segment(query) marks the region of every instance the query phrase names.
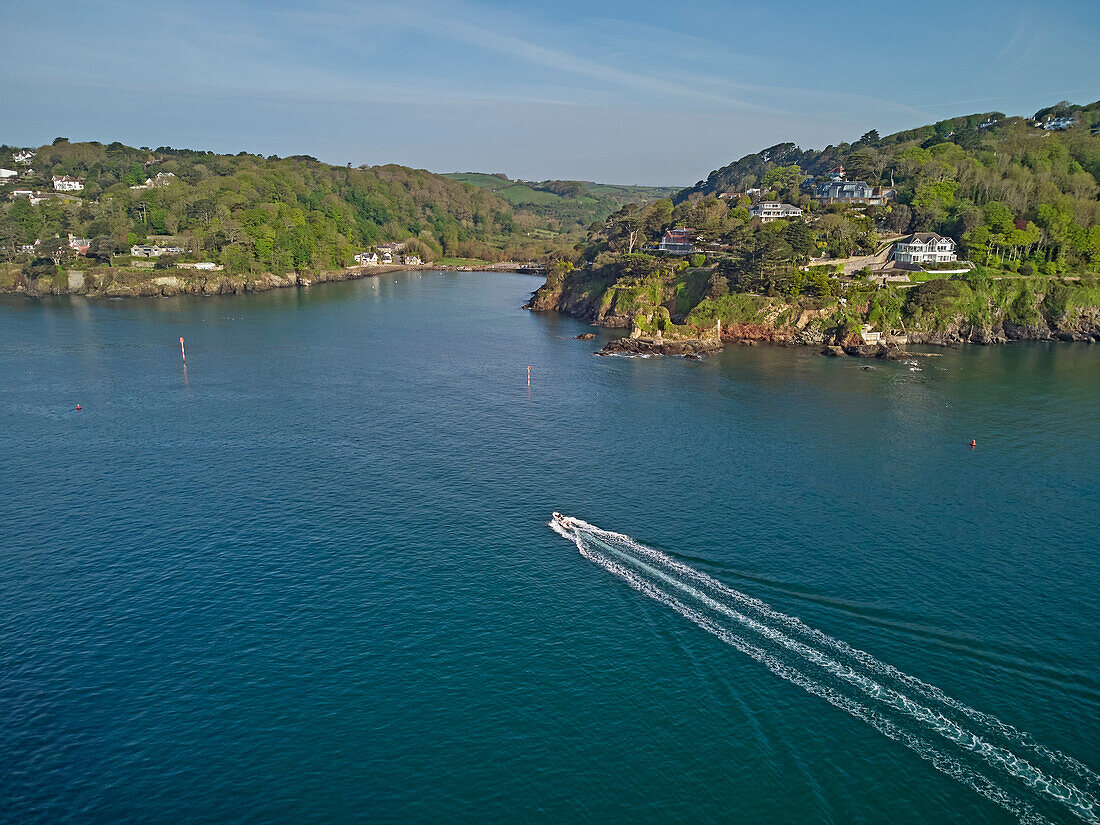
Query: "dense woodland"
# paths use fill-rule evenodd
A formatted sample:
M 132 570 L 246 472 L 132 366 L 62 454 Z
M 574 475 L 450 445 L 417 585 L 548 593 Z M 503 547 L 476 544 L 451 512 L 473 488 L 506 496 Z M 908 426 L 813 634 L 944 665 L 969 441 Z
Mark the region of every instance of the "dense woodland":
M 5 196 L 17 188 L 52 192 L 51 177 L 66 174 L 82 180 L 84 191 L 32 205 L 27 198 L 5 199 L 0 209 L 0 254 L 10 260 L 21 245 L 42 241 L 35 253 L 53 256 L 58 264 L 68 253 L 59 242 L 71 234 L 92 240 L 91 256 L 106 261 L 129 250 L 131 244 L 168 239 L 194 252 L 191 258 L 219 262 L 232 272 L 289 272 L 348 266 L 355 254 L 383 241 L 407 242 L 427 260 L 445 256 L 497 260 L 543 253 L 550 247 L 532 242 L 516 221 L 510 204 L 486 191 L 421 170 L 390 165 L 354 168 L 334 167 L 307 156 L 265 157 L 243 153 L 233 156 L 163 147 L 152 150 L 96 142 L 74 143 L 59 137 L 49 146 L 39 147 L 29 165 L 35 173 L 4 184 Z M 1 164 L 11 167 L 14 147 L 0 147 Z M 159 173 L 165 174 L 156 185 L 140 188 Z
M 830 261 L 865 254 L 883 262 L 891 239 L 910 232 L 934 231 L 957 240 L 959 257 L 978 264 L 970 272 L 943 280 L 930 273 L 916 273 L 913 280 L 930 282 L 909 290 L 886 289 L 890 308 L 860 318 L 876 324 L 898 319 L 935 316 L 926 304 L 941 301 L 945 313 L 962 292 L 1008 303 L 1020 319 L 1029 317 L 1042 296 L 1072 289 L 1075 301 L 1094 301 L 1100 260 L 1100 103 L 1080 107 L 1062 102 L 1027 119 L 995 113 L 975 114 L 884 137 L 870 131 L 855 142 L 811 152 L 785 143 L 742 158 L 668 200 L 625 207 L 589 228 L 587 240 L 558 261 L 535 305 L 572 303 L 585 315 L 627 317 L 660 305 L 675 318 L 708 322 L 720 317 L 735 324 L 762 307 L 753 297 L 818 301 L 843 296 L 858 298 L 864 308 L 877 305 L 864 278 L 841 277 L 840 267 Z M 896 202 L 880 206 L 824 204 L 811 198 L 814 180 L 827 180 L 843 166 L 847 179 L 896 189 Z M 671 228 L 690 228 L 700 252 L 689 257 L 654 254 L 651 246 Z M 780 200 L 802 207 L 804 217 L 763 223 L 748 213 L 752 200 Z M 1063 131 L 1042 129 L 1044 118 L 1072 117 L 1075 121 Z
M 1028 120 L 989 113 L 959 118 L 881 138 L 872 130 L 855 143 L 806 152 L 791 144 L 782 144 L 744 158 L 712 173 L 706 180 L 669 198 L 646 205 L 629 205 L 590 227 L 588 239 L 565 264 L 599 270 L 624 255 L 637 255 L 669 228 L 691 228 L 710 262 L 717 263 L 711 291 L 752 291 L 795 295 L 837 288 L 818 270 L 804 271 L 811 259 L 872 255 L 882 249 L 884 238 L 908 232 L 933 231 L 955 238 L 961 256 L 996 271 L 1051 275 L 1100 271 L 1100 136 L 1094 132 L 1100 119 L 1100 103 L 1084 107 L 1063 104 L 1036 114 L 1074 115 L 1076 123 L 1064 131 L 1046 131 Z M 843 166 L 848 179 L 897 188 L 897 202 L 883 206 L 824 205 L 812 199 L 810 183 Z M 802 207 L 806 218 L 765 223 L 749 218 L 750 199 L 742 194 L 753 187 L 764 190 L 757 199 L 780 200 Z M 665 260 L 650 265 L 669 269 L 685 263 Z M 635 259 L 628 271 L 641 266 Z
M 807 152 L 792 144 L 779 144 L 712 172 L 707 179 L 677 194 L 677 202 L 760 186 L 812 213 L 818 207 L 800 184 L 809 177 L 822 176 L 841 166 L 849 179 L 898 188 L 898 204 L 887 209 L 873 208 L 863 211 L 881 228 L 896 232 L 934 231 L 954 238 L 969 258 L 979 263 L 1031 262 L 1037 265 L 1054 261 L 1058 269 L 1074 270 L 1100 266 L 1100 136 L 1095 131 L 1100 119 L 1100 102 L 1081 107 L 1064 102 L 1037 112 L 1031 120 L 995 112 L 965 116 L 883 137 L 871 130 L 856 142 Z M 1039 128 L 1045 118 L 1071 116 L 1076 122 L 1062 132 Z M 839 220 L 816 221 L 826 240 L 836 240 Z

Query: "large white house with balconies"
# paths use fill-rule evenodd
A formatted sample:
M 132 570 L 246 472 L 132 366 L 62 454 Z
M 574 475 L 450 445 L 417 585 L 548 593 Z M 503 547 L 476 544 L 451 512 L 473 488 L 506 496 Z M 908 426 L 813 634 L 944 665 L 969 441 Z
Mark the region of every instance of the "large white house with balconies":
M 56 191 L 81 191 L 84 187 L 79 179 L 67 175 L 55 176 L 52 179 L 53 186 Z
M 776 220 L 803 216 L 803 212 L 800 208 L 786 203 L 764 201 L 752 205 L 749 210 L 750 217 L 759 217 L 764 223 Z
M 935 233 L 915 233 L 900 240 L 895 244 L 893 252 L 894 260 L 900 263 L 911 263 L 915 264 L 952 262 L 957 260 L 955 241 L 948 237 L 941 236 Z

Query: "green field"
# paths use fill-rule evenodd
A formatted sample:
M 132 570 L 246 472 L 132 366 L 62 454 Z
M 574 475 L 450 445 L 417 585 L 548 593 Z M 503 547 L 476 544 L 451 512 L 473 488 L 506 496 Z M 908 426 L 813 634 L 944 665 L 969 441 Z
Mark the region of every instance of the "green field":
M 492 193 L 507 202 L 534 222 L 554 232 L 575 232 L 595 221 L 601 221 L 627 203 L 645 204 L 671 195 L 678 190 L 674 187 L 659 187 L 606 184 L 587 181 L 549 181 L 525 183 L 511 180 L 502 175 L 473 172 L 449 173 L 443 176 Z
M 443 266 L 480 266 L 489 263 L 483 259 L 471 258 L 440 258 L 433 263 Z

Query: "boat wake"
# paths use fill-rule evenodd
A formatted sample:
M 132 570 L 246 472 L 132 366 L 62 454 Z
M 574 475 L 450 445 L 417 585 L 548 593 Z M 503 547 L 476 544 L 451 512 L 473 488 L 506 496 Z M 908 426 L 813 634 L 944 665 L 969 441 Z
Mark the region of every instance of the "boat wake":
M 1077 822 L 1100 823 L 1100 777 L 1086 765 L 1061 752 L 1043 746 L 1025 732 L 954 699 L 937 688 L 831 636 L 660 551 L 578 519 L 556 513 L 548 525 L 575 544 L 581 555 L 619 578 L 635 590 L 667 607 L 768 668 L 772 673 L 821 698 L 909 748 L 942 772 L 1013 813 L 1021 823 Z

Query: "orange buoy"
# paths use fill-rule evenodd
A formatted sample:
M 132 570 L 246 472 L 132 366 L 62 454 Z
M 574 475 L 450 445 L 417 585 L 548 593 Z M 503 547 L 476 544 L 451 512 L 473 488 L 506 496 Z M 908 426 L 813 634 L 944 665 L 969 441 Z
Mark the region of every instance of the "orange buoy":
M 972 439 L 970 446 L 973 448 L 976 447 L 977 441 Z

